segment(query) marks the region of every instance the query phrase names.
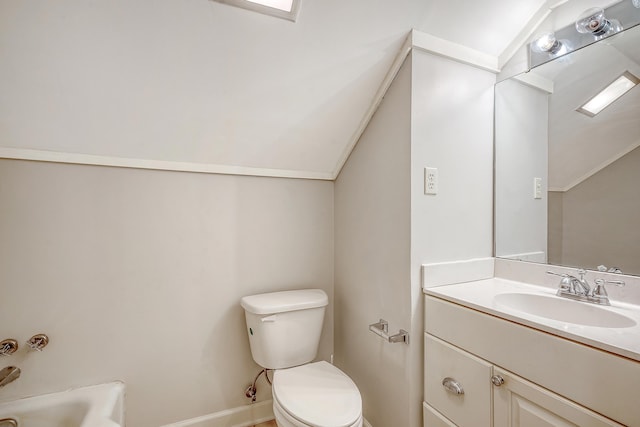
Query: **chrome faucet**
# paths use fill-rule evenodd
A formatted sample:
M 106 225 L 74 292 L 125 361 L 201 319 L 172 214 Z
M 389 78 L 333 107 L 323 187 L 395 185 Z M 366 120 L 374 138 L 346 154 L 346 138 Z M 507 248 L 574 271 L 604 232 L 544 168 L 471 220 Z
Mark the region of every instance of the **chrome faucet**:
M 16 380 L 20 376 L 21 372 L 19 368 L 12 366 L 8 366 L 1 370 L 0 371 L 0 388 Z
M 624 286 L 626 282 L 620 281 L 607 281 L 603 279 L 595 279 L 596 286 L 592 289 L 584 277 L 587 272 L 583 269 L 576 270 L 580 276 L 579 278 L 569 274 L 561 274 L 550 271 L 546 273 L 562 277 L 556 295 L 563 297 L 585 302 L 593 303 L 601 305 L 610 305 L 610 303 L 604 284 L 609 283 L 619 286 Z

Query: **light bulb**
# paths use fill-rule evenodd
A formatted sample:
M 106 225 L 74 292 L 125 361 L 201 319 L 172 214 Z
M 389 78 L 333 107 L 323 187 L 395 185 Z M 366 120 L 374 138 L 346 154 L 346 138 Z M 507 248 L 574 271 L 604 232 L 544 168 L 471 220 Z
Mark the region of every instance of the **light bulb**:
M 619 21 L 613 19 L 609 20 L 605 16 L 603 8 L 592 8 L 583 12 L 580 17 L 575 23 L 576 30 L 581 33 L 586 34 L 591 33 L 598 40 L 607 36 L 618 32 L 623 29 Z M 635 2 L 640 2 L 640 0 L 632 0 Z
M 554 33 L 545 33 L 531 43 L 531 47 L 533 51 L 540 52 L 547 52 L 553 54 L 557 53 L 562 47 L 562 43 L 557 40 Z

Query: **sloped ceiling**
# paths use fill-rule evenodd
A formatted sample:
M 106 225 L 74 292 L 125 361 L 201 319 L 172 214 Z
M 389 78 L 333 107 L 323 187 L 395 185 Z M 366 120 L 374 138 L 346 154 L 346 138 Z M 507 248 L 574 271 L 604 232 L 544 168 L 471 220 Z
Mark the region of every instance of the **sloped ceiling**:
M 294 23 L 207 0 L 23 0 L 0 2 L 0 147 L 159 161 L 182 162 L 287 171 L 303 171 L 310 177 L 330 179 L 336 174 L 377 91 L 411 28 L 496 56 L 502 55 L 549 2 L 542 0 L 302 0 L 298 20 Z

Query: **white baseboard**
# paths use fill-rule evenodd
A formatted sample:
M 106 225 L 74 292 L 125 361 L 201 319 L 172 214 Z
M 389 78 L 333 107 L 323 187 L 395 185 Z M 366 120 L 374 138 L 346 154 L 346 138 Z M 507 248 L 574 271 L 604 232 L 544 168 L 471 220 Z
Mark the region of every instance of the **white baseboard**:
M 182 421 L 161 426 L 162 427 L 248 427 L 275 419 L 272 411 L 273 403 L 271 399 L 253 404 L 234 408 Z M 372 427 L 372 425 L 365 419 L 363 419 L 363 427 Z
M 164 427 L 247 427 L 274 419 L 272 408 L 272 400 L 268 400 L 253 404 L 242 406 L 174 423 L 161 426 Z

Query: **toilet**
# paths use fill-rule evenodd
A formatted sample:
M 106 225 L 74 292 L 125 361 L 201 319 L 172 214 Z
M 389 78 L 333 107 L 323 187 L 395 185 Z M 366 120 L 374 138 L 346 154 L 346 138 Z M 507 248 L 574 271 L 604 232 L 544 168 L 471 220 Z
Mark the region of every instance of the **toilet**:
M 359 427 L 363 425 L 362 402 L 359 390 L 353 381 L 337 367 L 325 361 L 311 363 L 317 354 L 328 297 L 320 288 L 260 294 L 242 297 L 240 305 L 244 308 L 250 347 L 254 361 L 262 367 L 275 370 L 272 383 L 274 416 L 279 427 Z

